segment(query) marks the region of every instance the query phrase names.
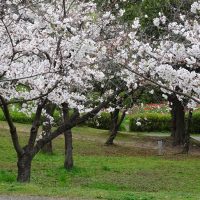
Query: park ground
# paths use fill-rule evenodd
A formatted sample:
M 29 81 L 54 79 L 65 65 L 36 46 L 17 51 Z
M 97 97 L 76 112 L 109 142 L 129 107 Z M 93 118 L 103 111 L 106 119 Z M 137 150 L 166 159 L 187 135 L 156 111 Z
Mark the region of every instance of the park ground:
M 31 183 L 27 184 L 20 184 L 16 182 L 16 155 L 13 149 L 7 126 L 5 122 L 0 122 L 0 195 L 23 196 L 54 196 L 55 198 L 64 197 L 71 199 L 95 199 L 118 200 L 186 200 L 200 200 L 200 148 L 192 143 L 191 152 L 187 155 L 180 154 L 181 149 L 171 147 L 171 142 L 166 133 L 162 134 L 120 133 L 114 146 L 105 146 L 104 143 L 108 135 L 108 131 L 99 130 L 85 127 L 80 127 L 73 129 L 74 145 L 74 158 L 75 166 L 73 170 L 67 171 L 63 168 L 64 150 L 64 140 L 62 135 L 54 141 L 54 155 L 46 155 L 41 153 L 34 158 L 32 168 Z M 28 133 L 29 125 L 16 124 L 20 132 L 21 144 L 25 143 L 28 138 Z M 157 156 L 157 142 L 159 139 L 163 139 L 165 146 L 165 152 L 163 156 Z

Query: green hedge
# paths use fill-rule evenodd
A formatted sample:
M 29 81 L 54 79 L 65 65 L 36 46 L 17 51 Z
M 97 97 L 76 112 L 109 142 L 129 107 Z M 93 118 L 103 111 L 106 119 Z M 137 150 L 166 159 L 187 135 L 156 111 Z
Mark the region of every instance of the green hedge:
M 33 120 L 33 115 L 32 117 L 28 117 L 28 116 L 22 113 L 16 112 L 11 112 L 11 116 L 13 120 L 13 122 L 27 124 L 31 124 Z M 5 121 L 5 117 L 1 109 L 0 111 L 0 121 Z
M 91 119 L 87 122 L 86 121 L 86 125 L 90 126 L 89 127 L 108 130 L 110 129 L 111 120 L 110 115 L 110 113 L 102 112 L 101 114 Z
M 164 113 L 150 113 L 146 112 L 146 113 L 137 114 L 129 116 L 126 117 L 120 128 L 120 130 L 127 130 L 127 126 L 129 126 L 130 131 L 135 132 L 133 131 L 140 132 L 163 132 L 170 131 L 171 129 L 171 118 L 170 114 Z M 109 130 L 111 122 L 110 113 L 103 112 L 98 116 L 97 116 L 85 123 L 83 124 L 91 127 L 101 129 Z M 22 113 L 16 112 L 11 112 L 12 118 L 14 122 L 26 124 L 31 124 L 33 120 L 34 116 L 30 117 L 29 117 Z M 198 111 L 193 113 L 192 123 L 191 130 L 192 133 L 199 133 L 200 135 L 200 112 Z M 54 115 L 55 121 L 57 123 L 59 123 L 61 119 L 60 116 L 59 112 L 56 111 Z M 2 112 L 2 110 L 0 110 L 0 121 L 5 121 L 5 118 Z M 136 125 L 137 121 L 141 122 L 141 126 Z
M 103 112 L 98 116 L 97 116 L 90 120 L 85 123 L 81 124 L 84 125 L 94 128 L 109 130 L 110 128 L 111 121 L 110 117 L 110 113 Z M 30 117 L 22 113 L 15 111 L 11 111 L 11 116 L 13 120 L 13 122 L 18 123 L 28 124 L 32 124 L 34 117 L 34 115 L 33 115 Z M 59 112 L 56 110 L 54 113 L 54 118 L 55 124 L 60 124 L 62 120 Z M 0 110 L 0 121 L 5 121 L 5 118 L 3 113 L 1 109 Z M 71 111 L 70 114 L 72 114 Z M 121 129 L 123 129 L 122 127 Z
M 28 124 L 32 124 L 34 117 L 34 115 L 33 115 L 30 117 L 23 113 L 18 112 L 14 111 L 9 112 L 11 113 L 11 115 L 13 122 L 18 123 Z M 61 120 L 59 112 L 55 112 L 54 115 L 54 119 L 56 124 L 60 123 Z M 1 109 L 0 111 L 0 121 L 5 121 L 5 117 Z
M 95 117 L 87 122 L 82 124 L 82 125 L 86 125 L 90 127 L 101 129 L 109 130 L 110 128 L 111 121 L 110 117 L 110 113 L 102 112 L 100 115 Z M 23 113 L 22 113 L 15 111 L 10 111 L 13 122 L 18 123 L 28 124 L 32 124 L 34 117 L 34 115 L 33 115 L 30 117 Z M 55 124 L 60 124 L 62 120 L 59 112 L 56 110 L 54 113 L 54 118 Z M 0 121 L 5 121 L 5 117 L 1 109 L 0 110 Z M 71 111 L 70 114 L 72 114 Z
M 191 132 L 194 133 L 200 133 L 200 112 L 194 112 L 193 115 L 192 119 Z
M 154 113 L 143 113 L 145 114 L 140 114 L 132 115 L 130 118 L 130 131 L 148 132 L 159 131 L 170 131 L 171 118 L 170 114 Z M 140 122 L 141 122 L 141 125 L 139 126 L 135 123 Z
M 110 113 L 102 112 L 101 114 L 91 119 L 87 122 L 86 123 L 87 126 L 94 128 L 108 130 L 110 129 L 111 122 L 111 118 Z M 122 123 L 119 129 L 121 131 L 126 131 L 127 129 L 126 125 L 127 123 L 127 118 L 125 118 L 124 123 Z
M 145 132 L 163 132 L 170 131 L 171 129 L 171 115 L 166 113 L 144 113 L 140 114 L 132 115 L 130 118 L 129 124 L 130 128 L 130 131 Z M 200 112 L 195 112 L 193 113 L 191 129 L 191 133 L 198 134 L 200 133 Z M 141 125 L 139 126 L 136 124 L 138 121 L 141 122 Z M 186 115 L 186 119 L 187 121 L 187 117 Z

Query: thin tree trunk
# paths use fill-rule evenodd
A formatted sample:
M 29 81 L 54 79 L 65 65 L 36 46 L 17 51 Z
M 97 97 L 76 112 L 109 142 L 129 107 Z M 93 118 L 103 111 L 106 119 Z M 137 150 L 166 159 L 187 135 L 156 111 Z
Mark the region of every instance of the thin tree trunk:
M 67 132 L 66 130 L 64 134 L 65 140 L 65 156 L 64 167 L 69 170 L 70 169 L 74 168 L 73 167 L 73 151 L 72 136 L 72 132 L 71 130 L 67 130 Z
M 49 118 L 47 117 L 45 117 L 44 123 L 42 127 L 43 131 L 42 129 L 43 134 L 48 135 L 52 132 L 51 131 L 52 126 Z M 53 154 L 53 150 L 52 141 L 51 141 L 45 145 L 42 149 L 42 152 L 45 153 L 49 154 Z M 47 115 L 52 116 L 53 116 L 54 110 L 55 110 L 55 106 L 50 103 L 46 105 L 46 111 Z
M 176 129 L 176 109 L 174 103 L 172 103 L 171 108 L 171 115 L 172 119 L 171 124 L 171 137 L 175 138 L 173 137 L 175 137 Z
M 53 154 L 53 150 L 52 141 L 48 143 L 42 148 L 42 152 L 48 154 Z
M 32 157 L 30 155 L 26 154 L 23 155 L 18 158 L 17 166 L 18 168 L 18 172 L 17 181 L 22 183 L 29 182 L 30 182 L 31 170 Z
M 192 117 L 192 110 L 190 109 L 189 111 L 187 123 L 185 135 L 184 147 L 183 148 L 183 153 L 187 153 L 186 154 L 189 152 L 190 142 L 190 135 L 191 131 L 190 133 L 191 129 Z
M 72 133 L 71 129 L 64 131 L 65 143 L 65 156 L 64 167 L 68 170 L 72 169 L 74 165 L 73 164 L 73 148 Z M 63 105 L 63 119 L 64 123 L 69 121 L 69 109 L 67 104 L 65 102 Z
M 105 144 L 108 145 L 113 145 L 114 141 L 114 140 L 116 137 L 118 133 L 119 129 L 120 126 L 124 119 L 126 114 L 126 110 L 124 110 L 120 119 L 121 120 L 117 120 L 119 119 L 119 109 L 115 109 L 113 113 L 111 113 L 111 124 L 110 135 Z
M 105 144 L 108 145 L 113 145 L 114 144 L 114 140 L 116 137 L 118 133 L 118 130 L 115 128 L 113 128 L 110 133 L 110 135 Z
M 115 138 L 117 134 L 118 130 L 117 131 L 117 126 L 119 114 L 119 109 L 115 109 L 114 111 L 110 113 L 111 119 L 110 135 L 105 144 L 108 145 L 112 145 Z

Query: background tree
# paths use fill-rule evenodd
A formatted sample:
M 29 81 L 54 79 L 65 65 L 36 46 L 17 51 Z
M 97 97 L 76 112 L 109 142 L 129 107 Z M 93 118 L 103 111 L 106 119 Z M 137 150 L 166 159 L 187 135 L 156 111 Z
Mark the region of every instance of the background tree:
M 118 133 L 120 127 L 123 121 L 124 120 L 129 109 L 131 109 L 133 106 L 138 100 L 142 94 L 144 90 L 144 88 L 142 87 L 137 87 L 139 88 L 135 88 L 128 92 L 123 92 L 118 99 L 114 99 L 111 103 L 110 102 L 112 111 L 110 113 L 111 121 L 110 130 L 110 134 L 105 144 L 108 145 L 113 145 L 114 140 L 116 137 Z
M 139 29 L 139 32 L 136 31 L 129 34 L 130 41 L 130 48 L 122 48 L 127 55 L 122 57 L 121 60 L 122 65 L 127 65 L 126 69 L 128 69 L 135 74 L 155 84 L 159 85 L 162 89 L 163 93 L 170 94 L 177 94 L 174 100 L 175 106 L 174 111 L 176 112 L 175 115 L 180 118 L 176 118 L 176 132 L 175 143 L 181 144 L 185 141 L 184 108 L 184 99 L 191 99 L 187 103 L 187 107 L 195 107 L 197 102 L 199 102 L 199 94 L 198 90 L 199 86 L 198 81 L 199 83 L 199 55 L 195 52 L 199 52 L 199 46 L 197 45 L 199 41 L 198 35 L 199 27 L 199 23 L 198 8 L 199 2 L 191 4 L 191 11 L 186 12 L 185 10 L 181 13 L 175 13 L 177 17 L 175 21 L 169 21 L 163 13 L 159 13 L 157 18 L 153 19 L 153 24 L 162 34 L 159 35 L 159 40 L 155 37 L 145 38 L 141 38 L 141 33 L 143 29 L 137 18 L 132 25 L 135 30 Z M 134 60 L 128 59 L 130 58 L 134 58 Z

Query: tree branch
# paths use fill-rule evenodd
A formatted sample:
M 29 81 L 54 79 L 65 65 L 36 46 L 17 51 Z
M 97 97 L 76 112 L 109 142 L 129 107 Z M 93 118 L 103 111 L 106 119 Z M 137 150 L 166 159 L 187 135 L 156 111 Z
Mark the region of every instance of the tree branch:
M 144 79 L 158 86 L 159 86 L 159 87 L 171 92 L 179 95 L 184 96 L 190 99 L 191 99 L 197 103 L 200 104 L 200 100 L 189 95 L 182 92 L 176 91 L 165 86 L 161 84 L 160 84 L 153 80 L 145 76 L 134 70 L 129 68 L 130 67 L 124 66 L 124 68 L 125 68 L 131 72 Z
M 87 113 L 73 121 L 69 120 L 71 121 L 66 122 L 62 125 L 60 126 L 53 132 L 48 136 L 45 137 L 39 140 L 36 144 L 32 152 L 32 154 L 33 156 L 37 154 L 45 144 L 49 143 L 52 140 L 63 133 L 63 132 L 72 128 L 79 124 L 80 124 L 86 121 L 90 118 L 94 117 L 102 108 L 106 107 L 109 102 L 117 95 L 122 91 L 117 90 L 119 91 L 117 91 L 98 106 L 96 107 L 91 111 Z
M 13 144 L 16 151 L 18 155 L 19 156 L 23 154 L 23 150 L 20 145 L 19 142 L 17 131 L 15 126 L 14 125 L 14 124 L 10 115 L 10 113 L 7 105 L 6 102 L 2 96 L 0 96 L 0 100 L 2 105 L 2 109 L 5 117 L 10 129 L 10 132 Z
M 29 137 L 28 147 L 30 151 L 34 146 L 36 139 L 40 123 L 41 116 L 42 112 L 42 110 L 44 107 L 47 101 L 47 99 L 44 100 L 40 103 L 38 105 L 34 121 L 33 120 L 32 127 L 30 133 L 30 139 Z
M 59 73 L 60 71 L 61 70 L 57 71 L 51 72 L 46 72 L 38 74 L 28 76 L 16 78 L 8 79 L 4 79 L 0 80 L 0 82 L 10 82 L 22 80 L 32 78 L 43 75 L 50 74 Z
M 118 120 L 117 126 L 117 128 L 118 130 L 123 121 L 126 115 L 126 111 L 128 110 L 124 109 L 126 110 L 123 110 L 122 114 L 119 121 Z
M 53 87 L 49 89 L 46 93 L 42 94 L 39 96 L 33 98 L 20 100 L 15 100 L 7 102 L 5 102 L 6 104 L 7 105 L 21 103 L 23 103 L 37 100 L 47 96 L 49 94 L 57 87 L 60 81 L 57 81 Z M 0 104 L 1 107 L 3 105 L 1 104 Z
M 64 11 L 63 15 L 64 19 L 66 16 L 66 4 L 65 0 L 63 0 L 63 13 Z

